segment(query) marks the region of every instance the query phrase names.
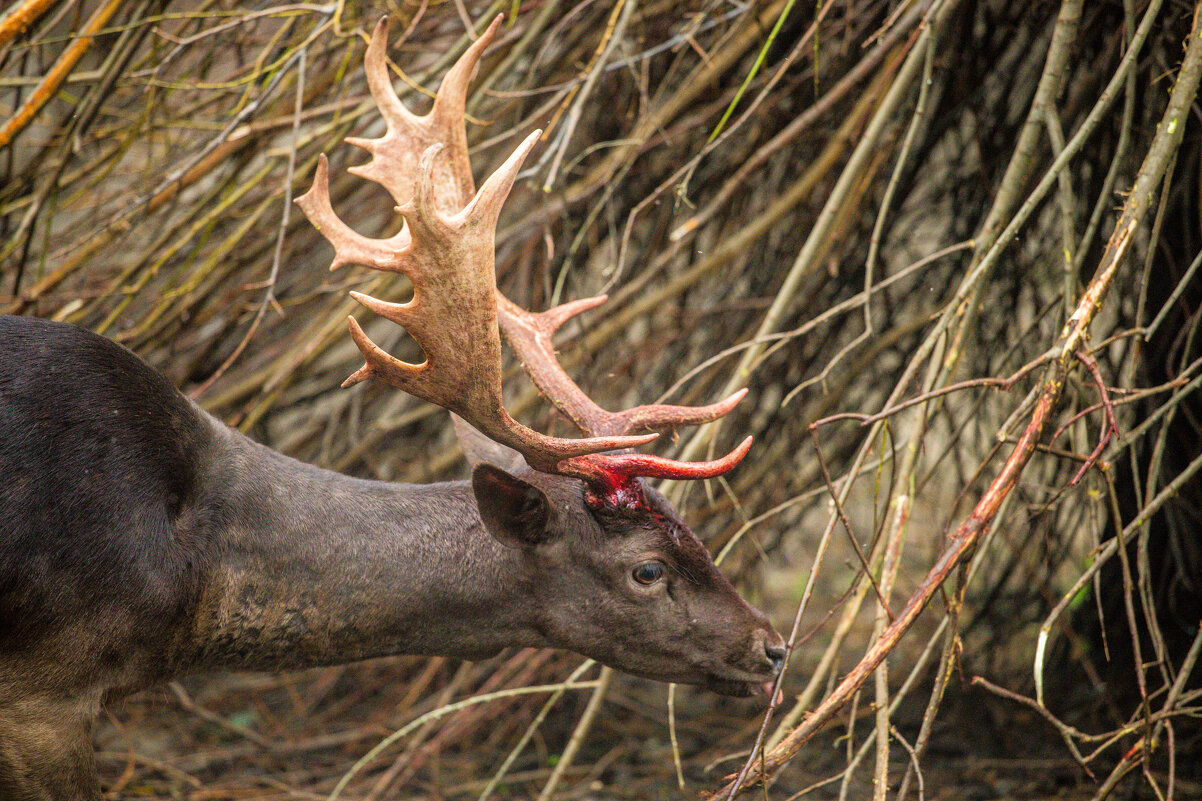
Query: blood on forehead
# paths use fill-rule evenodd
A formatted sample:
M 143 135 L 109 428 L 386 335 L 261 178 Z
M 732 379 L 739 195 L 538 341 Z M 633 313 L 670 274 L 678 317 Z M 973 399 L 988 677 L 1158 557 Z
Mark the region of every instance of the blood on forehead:
M 588 506 L 595 511 L 601 510 L 632 513 L 648 516 L 666 533 L 677 546 L 682 545 L 682 541 L 693 537 L 691 530 L 684 524 L 656 504 L 649 502 L 641 480 L 636 477 L 614 473 L 607 473 L 604 481 L 590 482 L 587 486 L 585 498 Z
M 611 471 L 601 472 L 586 484 L 586 499 L 590 506 L 595 509 L 603 507 L 615 510 L 636 511 L 650 509 L 641 482 L 637 478 Z

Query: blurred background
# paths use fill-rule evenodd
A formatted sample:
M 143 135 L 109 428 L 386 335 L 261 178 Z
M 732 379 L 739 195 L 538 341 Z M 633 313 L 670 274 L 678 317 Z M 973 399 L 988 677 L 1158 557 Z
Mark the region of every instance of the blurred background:
M 354 311 L 374 340 L 400 356 L 419 354 L 403 331 L 358 309 L 348 289 L 402 300 L 407 281 L 356 267 L 327 272 L 333 250 L 291 203 L 311 182 L 318 153 L 329 154 L 335 210 L 365 235 L 392 235 L 401 224 L 384 189 L 344 172 L 368 157 L 341 139 L 383 132 L 360 69 L 367 37 L 380 15 L 391 15 L 393 84 L 409 108 L 424 111 L 446 68 L 498 13 L 506 19 L 471 88 L 468 132 L 478 182 L 536 126 L 545 130 L 504 210 L 497 239 L 497 279 L 508 297 L 533 310 L 606 291 L 611 300 L 560 333 L 560 360 L 602 406 L 707 402 L 743 385 L 751 394 L 723 424 L 664 438 L 656 452 L 699 459 L 754 434 L 752 455 L 723 481 L 672 486 L 672 498 L 742 589 L 793 643 L 780 708 L 615 675 L 602 689 L 501 697 L 448 709 L 478 695 L 564 681 L 583 660 L 560 652 L 514 651 L 480 664 L 402 657 L 297 673 L 203 676 L 144 692 L 109 707 L 95 733 L 104 783 L 113 798 L 260 799 L 327 798 L 347 772 L 342 798 L 683 798 L 716 791 L 767 748 L 775 781 L 745 789 L 762 798 L 1202 798 L 1202 684 L 1197 677 L 1202 613 L 1198 341 L 1202 213 L 1197 6 L 1174 0 L 810 0 L 496 0 L 415 0 L 279 4 L 205 0 L 15 0 L 0 20 L 0 311 L 71 321 L 129 346 L 212 414 L 288 455 L 359 476 L 418 483 L 467 477 L 446 413 L 385 386 L 337 387 L 361 363 L 344 324 Z M 915 594 L 965 521 L 980 523 L 961 559 L 928 582 L 932 603 L 888 645 L 888 657 L 804 746 L 787 737 L 857 664 Z M 571 435 L 516 370 L 505 385 L 510 412 L 540 430 Z M 1012 452 L 1038 417 L 1035 452 L 1016 465 Z M 407 726 L 405 734 L 359 765 L 372 747 Z M 991 487 L 1010 459 L 1014 479 Z

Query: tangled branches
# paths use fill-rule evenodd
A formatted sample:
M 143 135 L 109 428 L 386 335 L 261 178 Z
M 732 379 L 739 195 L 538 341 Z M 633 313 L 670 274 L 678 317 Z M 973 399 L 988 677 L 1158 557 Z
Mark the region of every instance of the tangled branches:
M 345 783 L 348 796 L 486 797 L 504 783 L 523 796 L 573 795 L 597 781 L 615 798 L 687 793 L 908 797 L 958 782 L 944 744 L 1025 721 L 1024 743 L 980 744 L 986 756 L 1065 757 L 1056 770 L 1014 771 L 1031 795 L 1048 794 L 1049 775 L 1085 799 L 1135 785 L 1165 799 L 1197 791 L 1202 550 L 1197 543 L 1199 432 L 1197 329 L 1202 316 L 1197 10 L 1159 0 L 1017 4 L 955 0 L 831 0 L 820 3 L 528 3 L 400 3 L 399 87 L 424 94 L 492 13 L 509 13 L 504 43 L 483 63 L 469 107 L 478 162 L 498 158 L 534 126 L 547 131 L 497 236 L 506 294 L 529 307 L 609 291 L 611 315 L 562 345 L 564 360 L 614 407 L 671 383 L 666 399 L 686 403 L 750 385 L 744 418 L 668 447 L 687 460 L 728 445 L 734 430 L 752 429 L 760 445 L 728 482 L 678 499 L 721 554 L 794 627 L 784 705 L 767 713 L 682 691 L 668 693 L 555 655 L 522 653 L 472 667 L 405 659 L 264 682 L 257 696 L 244 676 L 133 702 L 118 718 L 138 730 L 144 709 L 165 704 L 196 727 L 157 757 L 114 729 L 101 733 L 118 791 L 139 783 L 164 796 L 174 786 L 208 799 L 253 784 L 262 795 L 325 794 L 388 731 L 407 733 Z M 356 355 L 341 333 L 350 288 L 380 296 L 404 295 L 404 281 L 321 272 L 329 252 L 287 208 L 321 152 L 345 135 L 370 136 L 367 90 L 353 69 L 381 7 L 297 4 L 246 10 L 238 4 L 20 2 L 1 21 L 0 308 L 59 318 L 106 333 L 144 355 L 215 414 L 298 457 L 382 479 L 423 480 L 456 476 L 459 459 L 444 419 L 422 403 L 373 388 L 335 390 Z M 330 189 L 365 234 L 395 226 L 387 200 L 352 179 Z M 527 419 L 548 414 L 529 388 L 508 400 Z M 370 328 L 394 353 L 410 345 Z

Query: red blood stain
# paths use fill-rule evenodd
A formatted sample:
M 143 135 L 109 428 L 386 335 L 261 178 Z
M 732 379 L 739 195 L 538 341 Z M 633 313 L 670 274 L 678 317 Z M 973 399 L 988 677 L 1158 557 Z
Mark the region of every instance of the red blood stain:
M 688 530 L 682 523 L 654 509 L 648 502 L 641 482 L 637 477 L 623 476 L 608 470 L 604 479 L 589 483 L 586 492 L 586 504 L 595 511 L 601 509 L 640 513 L 647 516 L 671 537 L 675 545 L 680 545 L 682 534 Z

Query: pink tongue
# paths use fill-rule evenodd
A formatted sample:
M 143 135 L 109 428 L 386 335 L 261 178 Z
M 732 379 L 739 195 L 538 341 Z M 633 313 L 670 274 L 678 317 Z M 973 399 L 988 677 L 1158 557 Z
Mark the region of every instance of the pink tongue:
M 764 694 L 770 696 L 772 694 L 775 682 L 773 681 L 766 681 L 759 686 Z M 778 706 L 784 702 L 783 692 L 777 690 L 775 698 L 772 701 L 772 706 Z

